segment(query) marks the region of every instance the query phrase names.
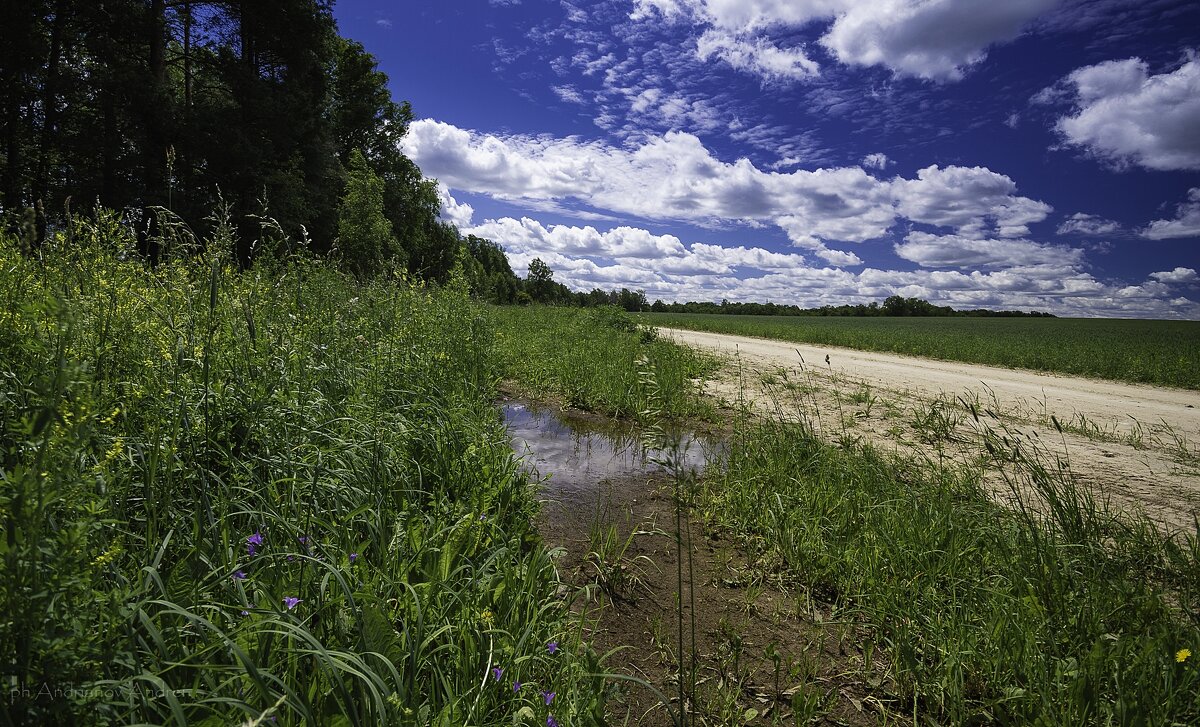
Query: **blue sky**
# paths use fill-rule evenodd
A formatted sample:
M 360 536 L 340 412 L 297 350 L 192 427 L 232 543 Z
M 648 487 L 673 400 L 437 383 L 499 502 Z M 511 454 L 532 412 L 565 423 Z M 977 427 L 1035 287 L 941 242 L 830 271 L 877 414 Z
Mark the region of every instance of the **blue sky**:
M 896 293 L 960 307 L 1039 309 L 1069 315 L 1200 319 L 1200 3 L 1188 0 L 451 0 L 434 3 L 339 0 L 334 11 L 342 33 L 363 43 L 390 78 L 394 98 L 411 101 L 417 117 L 403 148 L 442 188 L 444 218 L 503 245 L 518 273 L 539 256 L 573 289 L 640 287 L 651 300 L 765 300 L 809 306 L 871 301 Z

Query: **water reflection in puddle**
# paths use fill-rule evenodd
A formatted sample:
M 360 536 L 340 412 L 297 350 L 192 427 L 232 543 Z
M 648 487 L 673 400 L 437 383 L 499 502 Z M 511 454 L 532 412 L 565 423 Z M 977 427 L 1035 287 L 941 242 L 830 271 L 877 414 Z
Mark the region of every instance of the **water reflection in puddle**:
M 507 424 L 514 451 L 522 460 L 524 468 L 537 479 L 549 477 L 556 491 L 591 490 L 603 479 L 664 471 L 663 467 L 651 460 L 663 456 L 663 451 L 651 450 L 648 456 L 642 451 L 636 430 L 631 427 L 609 422 L 601 424 L 565 413 L 535 408 L 523 402 L 509 401 L 501 404 L 502 413 Z M 708 455 L 713 453 L 713 444 L 690 434 L 683 434 L 680 440 L 683 466 L 698 472 L 703 470 Z

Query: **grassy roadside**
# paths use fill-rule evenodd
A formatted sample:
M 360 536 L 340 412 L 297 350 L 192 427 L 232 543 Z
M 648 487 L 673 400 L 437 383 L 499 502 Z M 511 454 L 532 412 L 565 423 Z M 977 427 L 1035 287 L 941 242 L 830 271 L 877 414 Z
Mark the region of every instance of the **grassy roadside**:
M 788 317 L 702 314 L 644 314 L 637 317 L 643 324 L 768 338 L 801 343 L 820 344 L 941 359 L 1200 390 L 1200 322 L 1093 319 Z
M 184 235 L 174 245 L 194 250 L 153 270 L 133 260 L 131 233 L 114 219 L 76 220 L 69 243 L 60 233 L 35 257 L 19 253 L 11 240 L 0 240 L 0 645 L 6 695 L 0 721 L 12 724 L 225 724 L 436 725 L 589 724 L 601 720 L 605 690 L 595 655 L 584 646 L 559 594 L 558 575 L 529 523 L 535 503 L 491 404 L 499 368 L 487 319 L 460 289 L 432 290 L 385 282 L 362 285 L 325 264 L 302 257 L 239 273 L 230 262 L 228 228 L 201 247 Z
M 785 583 L 799 605 L 816 602 L 854 624 L 864 640 L 853 645 L 865 662 L 864 678 L 870 678 L 872 660 L 885 664 L 891 680 L 871 687 L 897 718 L 936 724 L 1191 724 L 1200 721 L 1200 663 L 1200 527 L 1168 536 L 1148 521 L 1112 513 L 1077 486 L 1071 473 L 1009 431 L 990 436 L 979 453 L 1007 474 L 1017 502 L 1002 508 L 979 485 L 976 472 L 917 458 L 902 459 L 859 446 L 836 446 L 817 437 L 806 425 L 739 418 L 723 469 L 712 467 L 701 485 L 700 507 L 710 523 L 728 530 L 751 548 L 751 558 L 771 580 Z M 625 362 L 621 366 L 578 379 L 581 401 L 610 389 L 612 379 L 634 380 L 633 358 L 599 348 L 604 342 L 589 343 L 590 359 Z M 558 334 L 539 350 L 541 368 L 571 372 L 576 365 L 565 363 L 571 344 Z M 542 323 L 541 310 L 521 312 L 520 325 L 528 330 Z
M 1004 508 L 994 503 L 968 474 L 927 461 L 886 457 L 866 448 L 841 449 L 820 441 L 802 424 L 763 423 L 751 426 L 730 447 L 726 470 L 709 478 L 704 489 L 707 515 L 753 543 L 763 568 L 867 627 L 868 636 L 858 648 L 887 658 L 896 686 L 886 695 L 916 716 L 942 723 L 1091 724 L 1191 724 L 1200 719 L 1200 668 L 1189 652 L 1200 651 L 1200 530 L 1170 538 L 1146 521 L 1116 516 L 1075 486 L 1070 473 L 1048 465 L 1023 444 L 997 436 L 988 443 L 1026 502 L 1034 495 L 1048 506 Z
M 638 326 L 631 316 L 614 306 L 585 309 L 534 306 L 528 307 L 497 307 L 490 309 L 497 332 L 497 347 L 503 374 L 534 399 L 558 398 L 571 407 L 627 418 L 638 418 L 650 404 L 638 374 L 641 369 L 652 368 L 658 380 L 661 395 L 655 402 L 665 415 L 678 419 L 710 419 L 716 414 L 711 403 L 696 396 L 693 381 L 712 372 L 718 364 L 712 357 L 658 339 L 652 330 Z

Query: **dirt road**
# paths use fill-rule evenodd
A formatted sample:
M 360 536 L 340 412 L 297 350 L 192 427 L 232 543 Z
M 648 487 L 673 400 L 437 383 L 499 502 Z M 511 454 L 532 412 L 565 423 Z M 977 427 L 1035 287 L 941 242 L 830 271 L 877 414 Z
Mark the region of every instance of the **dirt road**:
M 730 401 L 747 401 L 763 410 L 778 409 L 780 396 L 802 392 L 805 404 L 824 417 L 823 428 L 831 435 L 864 439 L 874 445 L 925 452 L 932 446 L 968 455 L 979 451 L 979 435 L 964 403 L 998 412 L 1006 424 L 1030 432 L 1056 454 L 1067 456 L 1078 479 L 1109 495 L 1117 508 L 1140 509 L 1164 524 L 1188 526 L 1200 503 L 1200 392 L 1127 384 L 825 346 L 798 344 L 758 338 L 663 328 L 660 333 L 680 343 L 733 357 L 739 362 L 705 384 L 709 393 Z M 1052 416 L 1064 427 L 1061 433 L 1053 428 Z

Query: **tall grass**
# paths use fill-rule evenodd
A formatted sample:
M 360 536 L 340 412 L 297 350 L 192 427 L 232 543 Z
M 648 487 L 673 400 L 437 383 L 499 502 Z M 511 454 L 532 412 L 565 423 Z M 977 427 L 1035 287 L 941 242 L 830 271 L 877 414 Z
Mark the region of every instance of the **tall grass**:
M 633 419 L 652 405 L 638 379 L 638 361 L 645 358 L 656 371 L 659 392 L 654 406 L 665 416 L 676 418 L 710 418 L 715 415 L 711 403 L 698 396 L 694 381 L 716 370 L 715 359 L 657 338 L 653 331 L 637 325 L 632 317 L 616 307 L 576 309 L 535 306 L 526 308 L 510 307 L 492 309 L 504 375 L 534 397 L 560 397 L 570 406 Z
M 267 723 L 440 725 L 538 723 L 593 723 L 602 719 L 604 690 L 595 656 L 571 634 L 554 567 L 529 525 L 534 502 L 491 402 L 499 372 L 491 325 L 457 285 L 439 291 L 388 280 L 362 284 L 303 254 L 240 272 L 231 261 L 232 231 L 224 224 L 203 244 L 171 224 L 170 257 L 154 270 L 136 259 L 131 231 L 115 217 L 104 213 L 54 237 L 35 259 L 0 238 L 0 651 L 4 680 L 3 723 L 194 724 Z
M 1200 390 L 1200 322 L 1093 319 L 1002 318 L 886 318 L 744 316 L 708 314 L 640 314 L 637 320 L 649 325 L 763 337 L 794 342 L 834 345 L 864 350 L 899 353 L 949 360 L 1029 369 Z
M 864 689 L 895 713 L 922 724 L 1173 725 L 1200 724 L 1200 521 L 1187 531 L 1166 533 L 1141 515 L 1111 511 L 1103 500 L 1077 484 L 1069 466 L 1017 432 L 990 431 L 980 453 L 1008 484 L 1010 501 L 1001 505 L 979 482 L 980 464 L 899 457 L 847 442 L 839 447 L 821 439 L 808 424 L 814 412 L 780 412 L 781 421 L 738 419 L 722 467 L 709 464 L 698 494 L 683 480 L 676 479 L 677 544 L 688 538 L 686 513 L 694 504 L 709 520 L 731 529 L 747 544 L 753 562 L 796 591 L 798 605 L 822 601 L 863 636 Z M 661 447 L 662 426 L 672 419 L 661 412 L 660 369 L 647 358 L 626 362 L 623 340 L 599 338 L 581 345 L 590 359 L 610 362 L 577 382 L 580 401 L 597 400 L 617 382 L 640 372 L 646 434 Z M 535 351 L 552 387 L 578 367 L 564 323 L 586 314 L 536 310 L 518 312 L 503 330 L 544 327 L 545 332 L 521 333 L 522 341 L 546 338 Z M 692 642 L 681 608 L 672 627 L 676 650 L 676 699 L 686 706 L 694 683 L 687 646 Z M 682 557 L 676 574 L 679 598 L 686 598 L 688 576 Z M 891 678 L 880 684 L 870 663 L 878 653 Z
M 1143 518 L 1117 515 L 1075 484 L 1071 473 L 1007 433 L 993 434 L 986 447 L 1009 478 L 1014 507 L 998 506 L 965 471 L 918 459 L 897 460 L 864 448 L 836 448 L 821 441 L 804 424 L 769 422 L 748 427 L 732 444 L 724 472 L 711 467 L 704 498 L 709 515 L 737 530 L 753 545 L 762 564 L 867 628 L 866 652 L 877 646 L 888 656 L 895 687 L 880 694 L 920 721 L 948 723 L 1173 725 L 1200 723 L 1200 666 L 1190 652 L 1200 651 L 1200 531 L 1165 535 Z

